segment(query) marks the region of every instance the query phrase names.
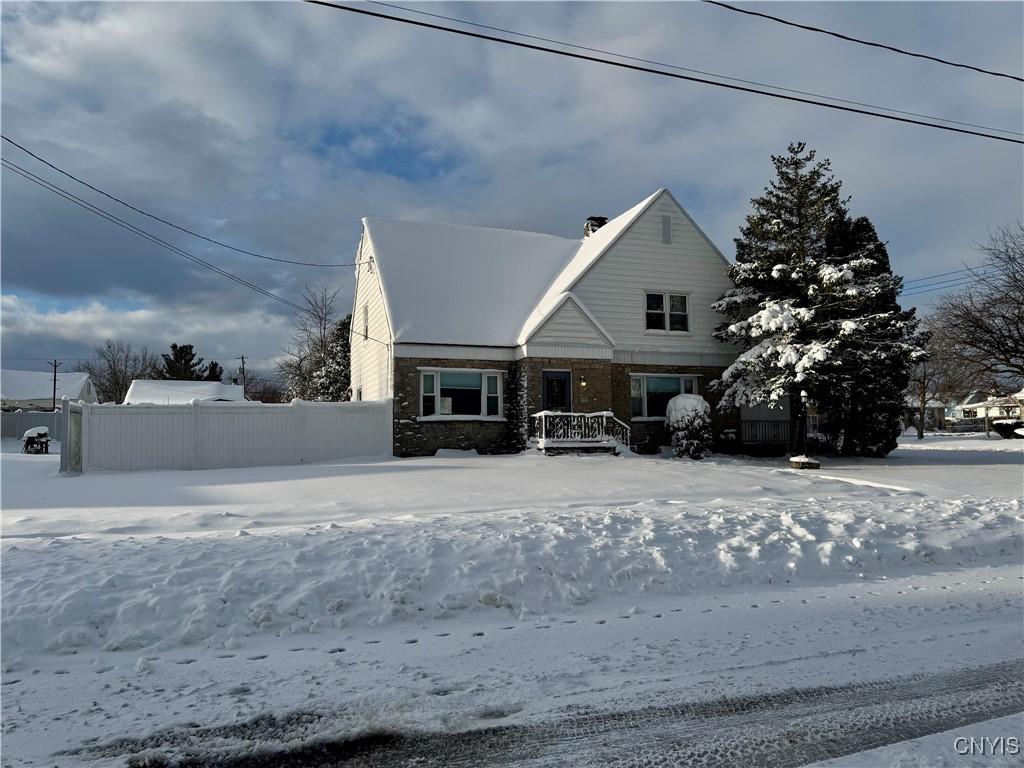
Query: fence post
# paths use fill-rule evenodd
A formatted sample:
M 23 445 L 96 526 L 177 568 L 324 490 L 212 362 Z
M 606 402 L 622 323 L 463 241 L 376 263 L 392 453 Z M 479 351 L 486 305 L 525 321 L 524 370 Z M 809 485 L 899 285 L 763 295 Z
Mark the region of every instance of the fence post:
M 190 401 L 191 415 L 190 421 L 192 436 L 192 444 L 191 457 L 188 469 L 199 469 L 203 468 L 202 456 L 200 456 L 201 444 L 199 423 L 201 416 L 200 417 L 201 402 L 198 398 L 194 398 Z
M 290 404 L 293 409 L 293 424 L 294 426 L 292 439 L 294 440 L 295 448 L 295 463 L 300 464 L 304 463 L 304 453 L 305 437 L 307 433 L 306 426 L 306 420 L 307 416 L 303 401 L 298 398 L 293 398 Z
M 79 433 L 81 462 L 81 472 L 84 473 L 89 470 L 89 435 L 91 415 L 91 404 L 83 401 L 79 401 L 81 408 L 81 420 Z
M 70 416 L 69 401 L 67 396 L 63 396 L 61 402 L 60 424 L 61 426 L 61 442 L 60 465 L 59 471 L 63 473 L 68 471 L 70 451 Z

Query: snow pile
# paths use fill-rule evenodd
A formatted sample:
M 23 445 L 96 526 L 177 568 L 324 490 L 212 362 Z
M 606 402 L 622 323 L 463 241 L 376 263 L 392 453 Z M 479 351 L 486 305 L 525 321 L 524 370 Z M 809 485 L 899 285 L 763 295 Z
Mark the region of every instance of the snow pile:
M 502 611 L 523 617 L 556 613 L 612 596 L 679 595 L 731 586 L 787 582 L 806 584 L 920 571 L 934 566 L 1019 562 L 1022 553 L 1021 502 L 1013 499 L 952 500 L 878 496 L 867 498 L 809 499 L 801 503 L 763 499 L 698 505 L 669 500 L 559 508 L 529 507 L 482 514 L 459 513 L 426 519 L 405 517 L 271 529 L 251 529 L 245 537 L 226 532 L 186 537 L 81 537 L 17 540 L 3 549 L 3 633 L 5 654 L 36 651 L 164 649 L 191 644 L 232 648 L 256 634 L 313 633 L 330 628 L 446 617 L 465 611 Z

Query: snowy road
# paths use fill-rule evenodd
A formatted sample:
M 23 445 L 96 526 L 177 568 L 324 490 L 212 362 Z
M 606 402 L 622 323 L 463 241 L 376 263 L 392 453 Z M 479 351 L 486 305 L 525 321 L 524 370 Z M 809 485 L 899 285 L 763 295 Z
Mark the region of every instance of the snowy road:
M 540 724 L 486 728 L 443 734 L 372 733 L 353 739 L 322 742 L 267 754 L 248 754 L 224 758 L 218 763 L 225 768 L 325 768 L 342 764 L 362 768 L 391 768 L 399 765 L 465 767 L 600 765 L 628 767 L 655 766 L 706 766 L 746 768 L 798 766 L 1024 711 L 1024 664 L 1021 659 L 950 672 L 917 675 L 866 683 L 800 689 L 698 702 L 654 703 L 642 708 L 620 711 L 580 711 Z M 306 726 L 323 715 L 301 711 L 275 722 L 264 720 L 237 725 L 188 729 L 188 741 L 283 738 L 296 720 Z M 85 754 L 105 758 L 150 745 L 145 740 L 115 743 Z M 179 768 L 207 765 L 205 756 L 178 762 Z M 173 731 L 163 734 L 164 743 L 184 738 Z

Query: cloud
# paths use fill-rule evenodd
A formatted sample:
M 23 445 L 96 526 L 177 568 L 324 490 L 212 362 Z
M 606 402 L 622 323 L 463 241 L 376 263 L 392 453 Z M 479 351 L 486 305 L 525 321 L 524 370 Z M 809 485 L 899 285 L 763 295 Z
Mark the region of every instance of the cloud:
M 62 166 L 162 216 L 250 250 L 306 261 L 351 262 L 363 215 L 398 216 L 522 228 L 578 237 L 586 215 L 615 215 L 659 186 L 669 186 L 726 254 L 750 202 L 770 178 L 769 155 L 800 139 L 831 158 L 857 213 L 872 216 L 898 270 L 911 277 L 941 272 L 978 259 L 974 244 L 1024 209 L 1024 157 L 1018 147 L 557 58 L 306 5 L 267 3 L 3 4 L 3 130 Z M 857 46 L 699 4 L 454 4 L 419 8 L 700 69 L 1017 130 L 1024 124 L 1024 98 L 1014 83 Z M 284 336 L 234 336 L 223 325 L 245 317 L 285 332 L 287 309 L 135 237 L 3 171 L 3 293 L 57 298 L 87 313 L 76 339 L 113 330 L 167 343 L 186 331 L 269 359 Z M 778 14 L 1005 71 L 1021 68 L 1023 10 L 1017 4 L 800 4 L 775 6 Z M 190 251 L 294 301 L 304 283 L 321 277 L 351 292 L 352 271 L 281 266 L 215 248 L 119 208 L 4 146 L 3 155 Z M 4 353 L 53 350 L 80 318 L 35 304 L 41 325 L 18 337 L 8 328 L 28 309 L 21 303 L 4 311 Z M 150 312 L 168 322 L 153 326 L 131 312 Z

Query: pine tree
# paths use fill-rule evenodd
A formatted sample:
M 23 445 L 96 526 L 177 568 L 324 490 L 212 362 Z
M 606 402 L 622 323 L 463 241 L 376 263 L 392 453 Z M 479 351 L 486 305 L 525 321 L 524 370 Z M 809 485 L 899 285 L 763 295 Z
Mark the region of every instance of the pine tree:
M 314 354 L 309 372 L 304 381 L 298 380 L 292 382 L 293 397 L 315 401 L 336 402 L 351 399 L 350 384 L 350 335 L 351 315 L 348 315 L 335 325 L 328 336 L 326 344 L 319 355 Z
M 195 381 L 204 379 L 208 369 L 203 364 L 205 358 L 197 357 L 191 344 L 180 345 L 172 343 L 170 347 L 170 354 L 165 353 L 161 355 L 163 363 L 157 372 L 157 378 L 173 380 L 180 380 Z
M 797 451 L 806 416 L 802 394 L 825 414 L 843 454 L 885 455 L 895 446 L 909 361 L 919 353 L 914 336 L 917 322 L 912 311 L 902 313 L 896 301 L 902 281 L 891 272 L 888 255 L 867 218 L 851 219 L 828 160 L 815 161 L 815 154 L 800 143 L 790 145 L 787 154 L 771 157 L 777 174 L 763 195 L 752 200 L 753 209 L 736 240 L 736 263 L 727 270 L 735 285 L 713 307 L 731 319 L 715 332 L 718 339 L 739 345 L 740 355 L 715 385 L 722 390 L 721 407 L 776 403 L 788 397 L 791 410 L 791 452 Z
M 210 381 L 220 382 L 223 378 L 224 374 L 224 370 L 220 364 L 216 361 L 211 360 L 207 366 L 206 372 L 202 379 Z

